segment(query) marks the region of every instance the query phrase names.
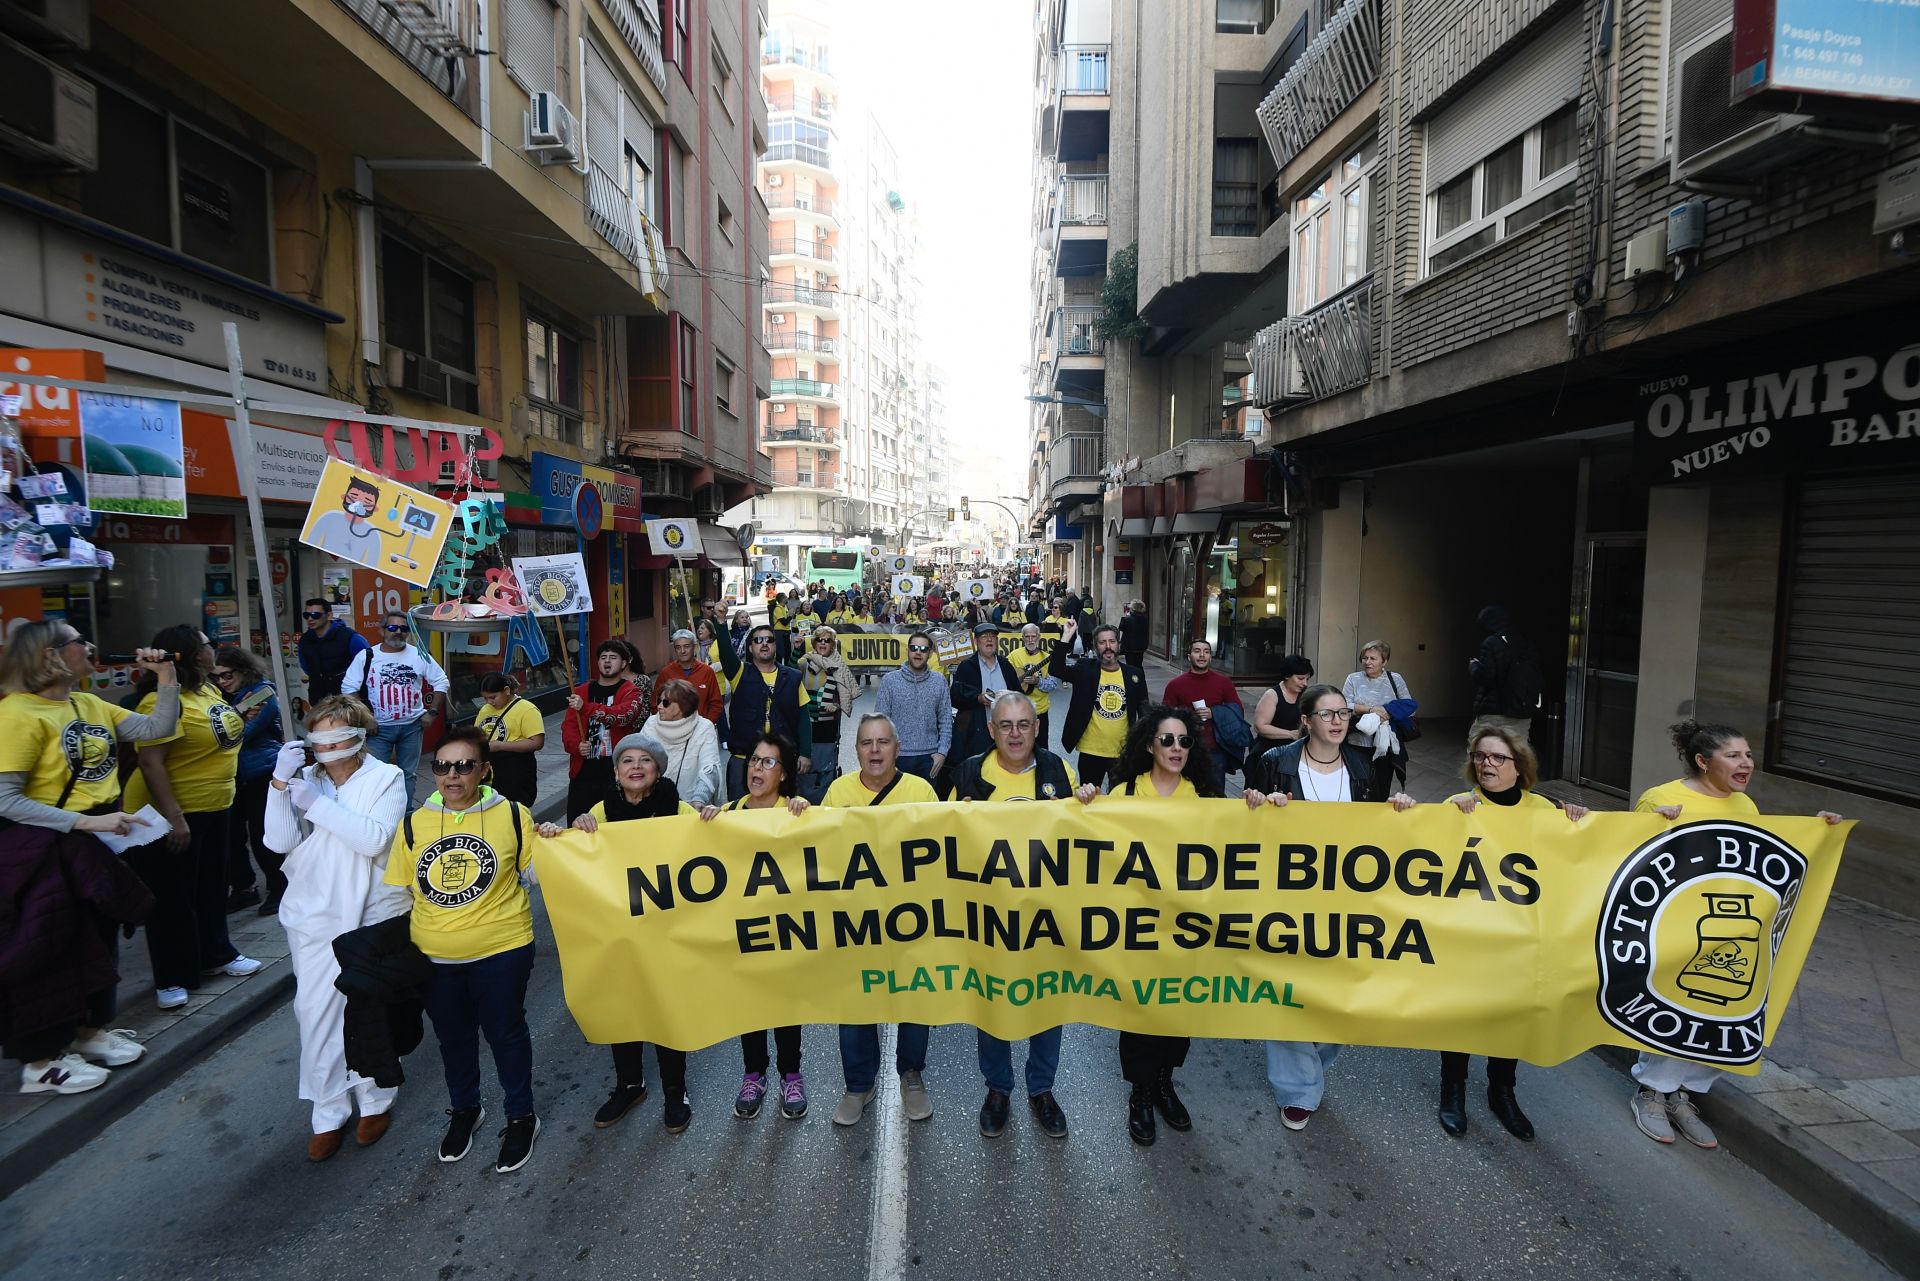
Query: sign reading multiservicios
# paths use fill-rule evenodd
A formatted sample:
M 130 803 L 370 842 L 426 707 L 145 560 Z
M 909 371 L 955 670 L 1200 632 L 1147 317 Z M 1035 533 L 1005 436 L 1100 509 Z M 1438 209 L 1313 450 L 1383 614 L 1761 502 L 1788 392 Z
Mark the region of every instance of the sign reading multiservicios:
M 1905 342 L 1904 336 L 1858 343 L 1816 358 L 1787 356 L 1774 366 L 1705 373 L 1686 371 L 1643 379 L 1638 386 L 1634 450 L 1636 474 L 1647 483 L 1710 482 L 1724 478 L 1797 471 L 1908 464 L 1920 460 L 1920 343 Z

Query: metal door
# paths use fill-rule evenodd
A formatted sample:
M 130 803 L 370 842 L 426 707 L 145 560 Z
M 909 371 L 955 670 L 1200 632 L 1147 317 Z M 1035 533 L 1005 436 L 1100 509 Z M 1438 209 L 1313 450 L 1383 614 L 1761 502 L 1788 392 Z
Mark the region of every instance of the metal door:
M 1586 570 L 1578 603 L 1577 661 L 1570 673 L 1572 714 L 1568 737 L 1574 763 L 1571 773 L 1581 784 L 1624 797 L 1630 784 L 1644 592 L 1646 548 L 1643 534 L 1588 539 L 1586 546 Z

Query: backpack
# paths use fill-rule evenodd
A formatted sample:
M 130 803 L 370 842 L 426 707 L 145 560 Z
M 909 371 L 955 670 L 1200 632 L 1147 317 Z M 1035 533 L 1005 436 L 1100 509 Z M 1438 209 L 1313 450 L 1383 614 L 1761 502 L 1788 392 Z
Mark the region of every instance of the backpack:
M 1240 706 L 1236 704 L 1224 704 L 1213 709 L 1214 736 L 1216 745 L 1226 758 L 1226 773 L 1244 770 L 1248 752 L 1252 745 L 1251 727 Z
M 1514 717 L 1532 717 L 1538 708 L 1544 688 L 1544 681 L 1537 652 L 1525 638 L 1502 634 L 1508 648 L 1507 660 L 1499 675 L 1497 693 L 1501 715 Z

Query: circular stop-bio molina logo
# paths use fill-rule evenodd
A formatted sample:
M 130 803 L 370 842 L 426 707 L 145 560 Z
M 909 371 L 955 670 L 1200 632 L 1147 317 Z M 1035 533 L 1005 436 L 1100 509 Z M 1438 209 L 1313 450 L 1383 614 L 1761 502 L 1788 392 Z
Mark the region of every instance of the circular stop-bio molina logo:
M 1756 1062 L 1762 1053 L 1773 965 L 1806 877 L 1807 861 L 1801 853 L 1768 831 L 1736 821 L 1706 821 L 1674 827 L 1642 846 L 1626 859 L 1608 886 L 1597 931 L 1600 1014 L 1610 1025 L 1652 1048 L 1677 1057 L 1715 1064 L 1742 1065 Z

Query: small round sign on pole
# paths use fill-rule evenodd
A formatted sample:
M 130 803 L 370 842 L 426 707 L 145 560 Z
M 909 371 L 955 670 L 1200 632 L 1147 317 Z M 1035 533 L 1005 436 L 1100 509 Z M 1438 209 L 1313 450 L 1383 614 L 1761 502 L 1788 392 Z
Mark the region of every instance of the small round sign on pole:
M 602 532 L 604 515 L 603 501 L 597 488 L 582 481 L 575 489 L 572 503 L 574 523 L 581 538 L 591 541 Z

